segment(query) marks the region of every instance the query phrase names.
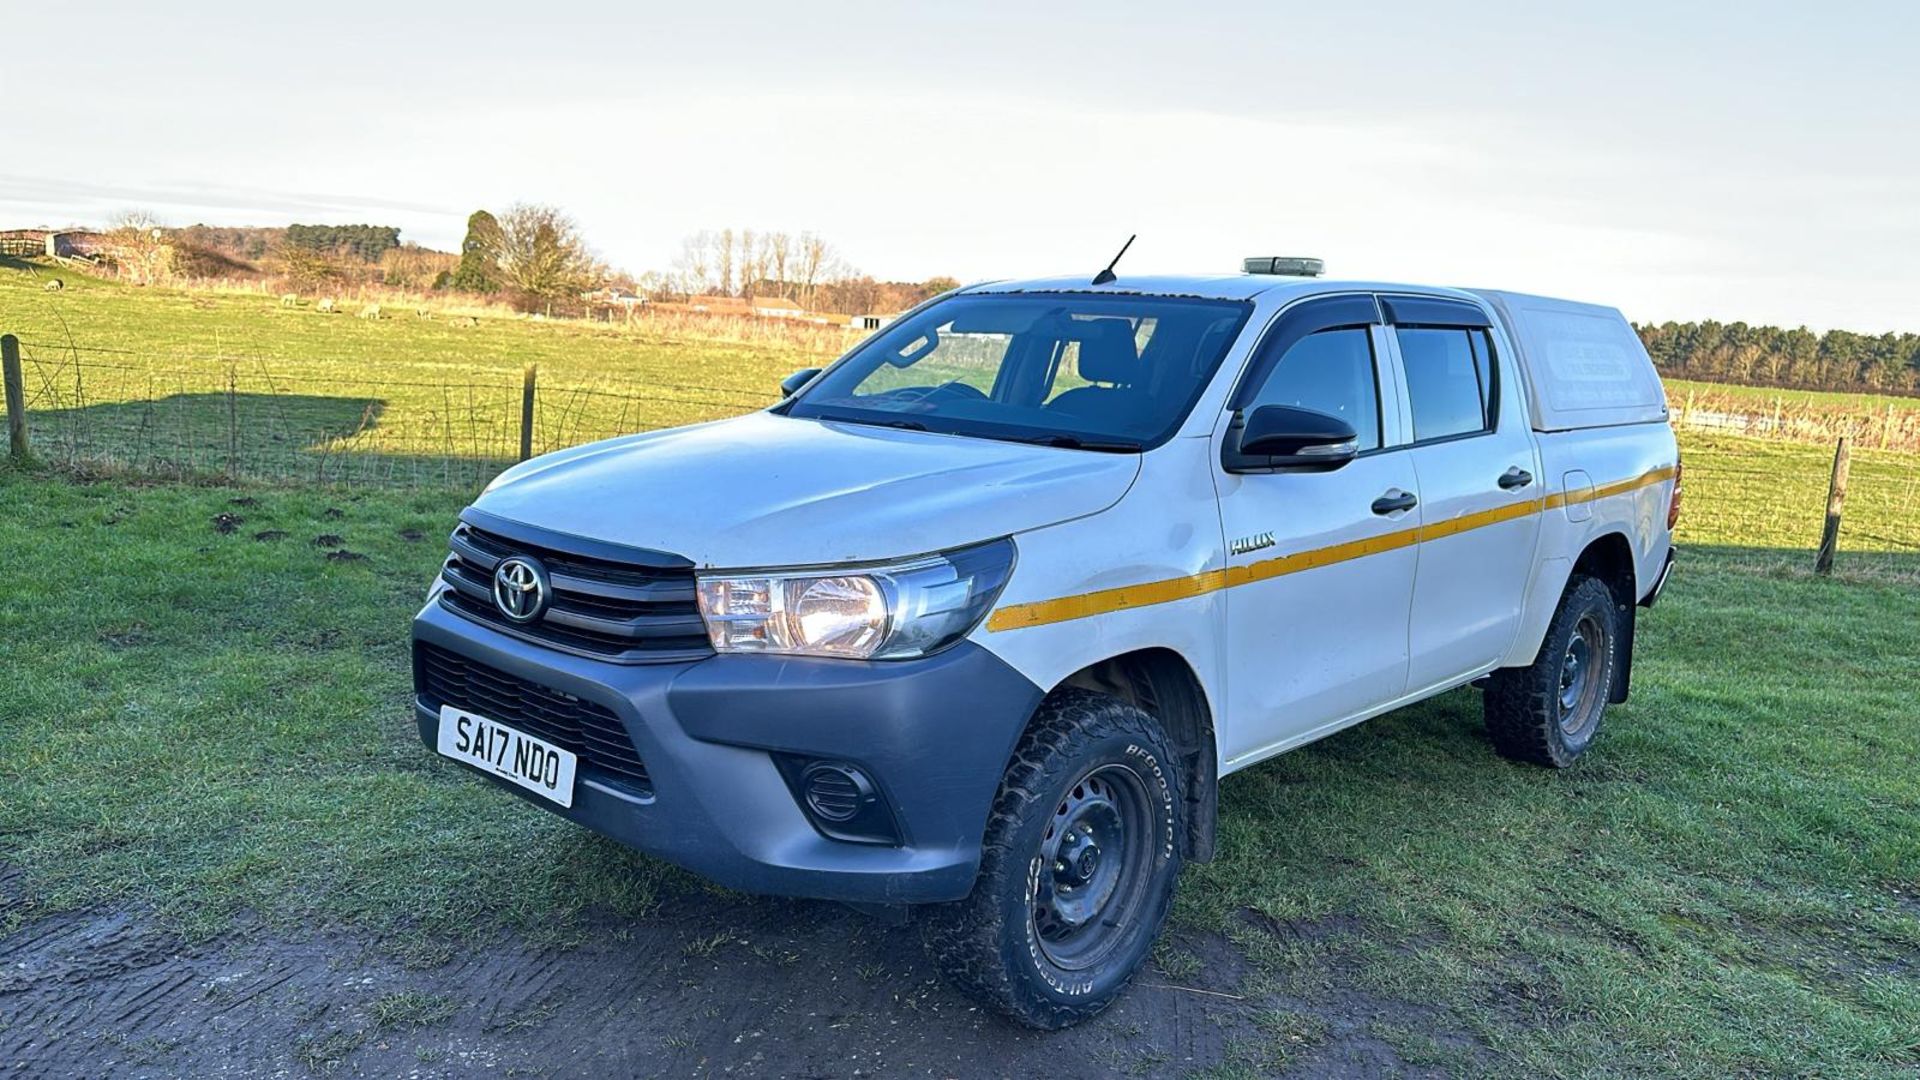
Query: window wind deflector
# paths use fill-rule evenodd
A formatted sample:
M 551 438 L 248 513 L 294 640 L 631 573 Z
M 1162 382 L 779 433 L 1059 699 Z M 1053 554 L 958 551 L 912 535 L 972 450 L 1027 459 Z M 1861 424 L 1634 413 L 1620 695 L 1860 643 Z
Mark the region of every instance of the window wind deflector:
M 1428 297 L 1381 295 L 1379 300 L 1388 321 L 1396 325 L 1411 326 L 1485 328 L 1491 325 L 1489 318 L 1478 305 L 1457 300 Z

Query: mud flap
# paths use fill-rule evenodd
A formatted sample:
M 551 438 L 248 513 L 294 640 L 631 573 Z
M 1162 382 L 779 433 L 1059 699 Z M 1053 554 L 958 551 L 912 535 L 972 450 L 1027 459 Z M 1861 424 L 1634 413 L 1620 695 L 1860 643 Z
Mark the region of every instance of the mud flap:
M 1608 701 L 1613 704 L 1624 703 L 1629 697 L 1637 610 L 1636 606 L 1630 603 L 1616 605 L 1620 620 L 1617 641 L 1617 663 Z

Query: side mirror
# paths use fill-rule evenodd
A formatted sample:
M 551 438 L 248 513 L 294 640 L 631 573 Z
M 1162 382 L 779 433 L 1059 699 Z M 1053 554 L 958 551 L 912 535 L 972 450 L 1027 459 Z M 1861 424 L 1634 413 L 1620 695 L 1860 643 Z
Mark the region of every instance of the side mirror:
M 1358 454 L 1358 437 L 1352 426 L 1335 416 L 1291 406 L 1269 405 L 1258 408 L 1243 418 L 1237 418 L 1229 432 L 1224 464 L 1230 472 L 1260 472 L 1287 469 L 1332 470 L 1345 464 Z
M 779 384 L 783 399 L 791 397 L 820 373 L 823 369 L 815 367 L 802 369 L 790 375 Z

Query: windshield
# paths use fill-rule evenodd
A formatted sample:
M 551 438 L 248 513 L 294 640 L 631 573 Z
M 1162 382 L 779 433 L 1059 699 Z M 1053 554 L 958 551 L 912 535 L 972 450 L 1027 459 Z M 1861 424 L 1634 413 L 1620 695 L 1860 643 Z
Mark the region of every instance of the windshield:
M 974 294 L 951 297 L 890 325 L 818 379 L 785 408 L 791 416 L 887 425 L 990 438 L 1024 440 L 1085 449 L 1131 451 L 1150 448 L 1171 437 L 1214 372 L 1252 307 L 1244 302 L 1159 297 L 1058 294 Z

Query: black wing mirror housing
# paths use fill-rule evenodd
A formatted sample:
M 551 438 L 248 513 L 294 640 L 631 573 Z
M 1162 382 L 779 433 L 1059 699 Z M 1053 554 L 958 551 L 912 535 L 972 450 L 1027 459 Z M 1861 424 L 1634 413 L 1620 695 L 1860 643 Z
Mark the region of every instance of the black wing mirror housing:
M 802 369 L 788 376 L 779 384 L 781 393 L 783 399 L 791 397 L 821 372 L 821 368 L 814 367 Z
M 1334 416 L 1293 406 L 1269 405 L 1236 416 L 1229 429 L 1222 462 L 1228 472 L 1243 473 L 1283 471 L 1327 471 L 1341 467 L 1358 455 L 1358 436 L 1350 424 Z

